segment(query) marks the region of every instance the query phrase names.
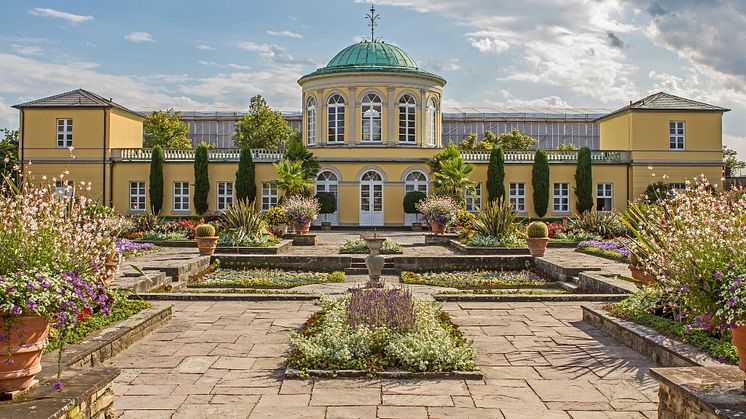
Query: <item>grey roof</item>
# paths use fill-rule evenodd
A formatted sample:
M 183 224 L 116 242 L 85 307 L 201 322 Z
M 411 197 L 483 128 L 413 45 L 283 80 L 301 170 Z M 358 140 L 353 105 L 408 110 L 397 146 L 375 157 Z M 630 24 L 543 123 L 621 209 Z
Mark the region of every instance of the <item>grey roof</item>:
M 598 119 L 604 119 L 614 115 L 628 110 L 655 111 L 677 110 L 694 111 L 725 112 L 730 111 L 730 109 L 688 99 L 680 97 L 663 92 L 658 92 L 630 104 L 605 115 Z
M 81 89 L 71 91 L 48 97 L 39 99 L 24 103 L 15 105 L 12 107 L 19 109 L 35 107 L 80 107 L 103 108 L 115 108 L 135 116 L 142 118 L 140 114 L 123 106 L 89 91 Z

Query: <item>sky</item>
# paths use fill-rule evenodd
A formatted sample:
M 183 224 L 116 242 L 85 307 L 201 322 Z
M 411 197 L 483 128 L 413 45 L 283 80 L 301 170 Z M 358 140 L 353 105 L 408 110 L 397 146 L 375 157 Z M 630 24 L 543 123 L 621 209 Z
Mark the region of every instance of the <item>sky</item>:
M 403 48 L 424 69 L 442 75 L 448 82 L 444 92 L 444 107 L 469 106 L 485 107 L 530 106 L 616 108 L 655 92 L 663 91 L 733 109 L 724 117 L 724 142 L 746 157 L 746 14 L 746 0 L 525 0 L 519 1 L 471 0 L 380 0 L 375 3 L 381 16 L 375 37 Z M 0 0 L 0 127 L 18 128 L 18 113 L 11 105 L 83 87 L 135 110 L 175 109 L 210 111 L 245 111 L 252 95 L 263 94 L 272 107 L 283 110 L 301 110 L 299 77 L 325 65 L 339 50 L 370 35 L 365 18 L 370 2 L 351 0 L 194 1 L 190 0 L 124 1 Z

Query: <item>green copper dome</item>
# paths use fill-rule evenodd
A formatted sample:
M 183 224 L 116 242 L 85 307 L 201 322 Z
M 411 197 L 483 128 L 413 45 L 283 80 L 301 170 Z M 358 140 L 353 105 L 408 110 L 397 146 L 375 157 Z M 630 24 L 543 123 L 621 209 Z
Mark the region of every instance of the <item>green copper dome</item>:
M 435 79 L 445 84 L 445 80 L 440 76 L 420 70 L 413 59 L 399 47 L 380 41 L 363 41 L 347 47 L 334 56 L 325 67 L 320 68 L 313 72 L 302 77 L 301 81 L 309 77 L 338 73 L 363 72 L 387 72 L 415 74 Z

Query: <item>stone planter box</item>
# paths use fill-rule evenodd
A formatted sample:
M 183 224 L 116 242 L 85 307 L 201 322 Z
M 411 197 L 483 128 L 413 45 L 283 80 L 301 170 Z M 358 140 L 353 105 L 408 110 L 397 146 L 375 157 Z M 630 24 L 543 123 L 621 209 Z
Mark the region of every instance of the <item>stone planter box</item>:
M 277 254 L 287 252 L 293 244 L 293 240 L 285 239 L 272 246 L 266 247 L 252 247 L 230 246 L 217 246 L 215 253 L 222 254 Z
M 526 248 L 491 247 L 481 247 L 469 246 L 460 242 L 457 240 L 452 239 L 448 241 L 448 245 L 460 253 L 468 255 L 529 255 L 529 250 Z
M 550 238 L 547 248 L 569 248 L 573 249 L 576 248 L 579 242 L 553 242 Z
M 285 234 L 285 238 L 292 240 L 292 246 L 315 246 L 316 244 L 317 234 Z
M 455 233 L 451 233 L 437 234 L 429 233 L 424 235 L 425 239 L 425 245 L 449 245 L 449 241 L 457 238 L 459 236 Z
M 528 255 L 454 255 L 450 256 L 391 256 L 387 257 L 387 261 L 392 263 L 394 269 L 401 271 L 446 271 L 463 270 L 468 271 L 480 269 L 485 270 L 519 270 L 526 269 L 527 266 L 533 266 L 533 258 Z
M 616 279 L 605 275 L 614 275 L 609 273 L 594 271 L 585 271 L 578 274 L 578 287 L 581 291 L 590 293 L 613 294 L 621 294 L 628 295 L 637 289 L 636 285 L 631 282 L 620 279 Z
M 652 376 L 660 381 L 659 394 L 659 407 L 658 414 L 660 419 L 703 419 L 726 418 L 743 418 L 746 414 L 746 395 L 744 391 L 744 374 L 735 366 L 722 366 L 720 367 L 658 368 L 654 368 L 650 370 Z
M 288 367 L 285 372 L 285 379 L 302 379 L 310 377 L 330 379 L 337 378 L 364 378 L 368 379 L 372 377 L 384 379 L 420 379 L 424 380 L 441 379 L 480 380 L 484 378 L 481 371 L 465 371 L 443 372 L 413 372 L 400 370 L 371 372 L 362 370 L 308 370 L 304 373 L 296 369 Z

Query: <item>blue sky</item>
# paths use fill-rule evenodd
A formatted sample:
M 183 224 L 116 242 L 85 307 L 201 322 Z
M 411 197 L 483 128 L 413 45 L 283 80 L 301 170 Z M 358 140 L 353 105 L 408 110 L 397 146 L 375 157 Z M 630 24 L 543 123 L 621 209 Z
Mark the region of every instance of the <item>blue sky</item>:
M 746 30 L 746 1 L 653 0 L 524 0 L 520 2 L 500 2 L 492 0 L 382 0 L 377 2 L 382 18 L 376 35 L 403 48 L 424 68 L 447 78 L 444 106 L 537 106 L 615 108 L 660 90 L 734 109 L 725 116 L 724 140 L 746 156 Z M 253 94 L 265 94 L 273 107 L 289 111 L 300 109 L 298 77 L 324 65 L 335 53 L 369 33 L 364 17 L 370 4 L 353 0 L 193 1 L 0 1 L 0 126 L 17 127 L 18 114 L 10 105 L 80 87 L 84 87 L 138 111 L 170 107 L 185 110 L 244 110 Z

